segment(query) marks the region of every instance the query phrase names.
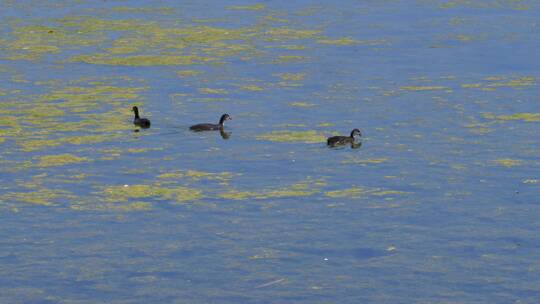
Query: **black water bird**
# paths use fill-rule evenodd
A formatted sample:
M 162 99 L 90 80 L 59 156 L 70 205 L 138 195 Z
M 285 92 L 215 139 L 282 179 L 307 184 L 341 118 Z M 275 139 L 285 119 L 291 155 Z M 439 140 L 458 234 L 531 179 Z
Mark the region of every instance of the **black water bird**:
M 327 145 L 333 147 L 348 144 L 355 145 L 355 137 L 357 134 L 360 138 L 361 137 L 361 133 L 359 129 L 353 129 L 350 134 L 350 136 L 334 136 L 327 139 Z
M 189 129 L 196 132 L 202 131 L 223 130 L 225 120 L 232 120 L 232 119 L 229 114 L 223 114 L 220 119 L 218 124 L 207 123 L 192 125 Z
M 135 116 L 134 120 L 133 121 L 134 125 L 138 126 L 142 128 L 149 128 L 151 124 L 150 120 L 146 118 L 141 118 L 139 115 L 139 111 L 137 106 L 133 106 L 132 111 L 134 112 Z

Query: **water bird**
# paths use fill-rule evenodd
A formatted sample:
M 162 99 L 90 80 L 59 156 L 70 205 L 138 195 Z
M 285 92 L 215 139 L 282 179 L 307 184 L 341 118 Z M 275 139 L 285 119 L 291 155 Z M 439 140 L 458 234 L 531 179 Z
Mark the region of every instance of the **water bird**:
M 334 136 L 327 139 L 327 145 L 333 147 L 341 145 L 350 144 L 354 145 L 355 143 L 355 137 L 357 134 L 360 138 L 361 137 L 361 133 L 359 129 L 353 129 L 350 134 L 350 136 Z
M 151 124 L 150 120 L 146 118 L 141 118 L 139 115 L 139 111 L 137 106 L 133 106 L 132 109 L 135 115 L 135 117 L 133 121 L 134 125 L 138 126 L 142 128 L 149 128 Z
M 223 130 L 225 120 L 232 120 L 231 116 L 228 114 L 223 114 L 220 119 L 218 124 L 206 123 L 198 124 L 190 126 L 190 130 L 197 132 L 202 131 Z

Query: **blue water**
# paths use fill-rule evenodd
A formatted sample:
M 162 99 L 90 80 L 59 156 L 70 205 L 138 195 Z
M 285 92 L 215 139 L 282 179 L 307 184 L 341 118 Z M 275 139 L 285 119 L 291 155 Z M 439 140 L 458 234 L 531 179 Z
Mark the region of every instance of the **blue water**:
M 146 1 L 69 2 L 47 3 L 32 1 L 3 2 L 0 20 L 0 303 L 536 303 L 540 302 L 539 171 L 540 164 L 538 86 L 540 66 L 539 5 L 533 1 L 422 1 L 263 2 L 259 3 Z M 361 148 L 327 148 L 323 138 L 337 134 L 346 135 L 354 128 L 362 129 Z M 192 123 L 215 122 L 225 112 L 234 118 L 224 126 L 230 137 L 224 140 L 218 132 L 194 133 L 187 130 Z M 140 131 L 133 126 L 130 109 L 135 103 L 152 122 L 152 128 Z M 170 56 L 197 56 L 211 58 L 186 64 L 164 62 Z M 152 57 L 153 63 L 142 64 L 144 57 L 127 64 L 115 60 L 142 55 Z M 118 45 L 135 49 L 108 51 Z M 131 24 L 119 29 L 118 21 Z M 80 55 L 95 56 L 84 62 Z

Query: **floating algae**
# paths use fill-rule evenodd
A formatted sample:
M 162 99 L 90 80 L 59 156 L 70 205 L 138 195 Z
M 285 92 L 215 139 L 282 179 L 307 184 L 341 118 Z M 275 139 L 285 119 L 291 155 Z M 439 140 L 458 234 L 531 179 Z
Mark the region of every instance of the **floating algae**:
M 378 158 L 366 159 L 348 158 L 350 159 L 343 160 L 342 163 L 347 164 L 358 164 L 362 165 L 377 164 L 385 163 L 389 160 L 386 158 Z
M 493 163 L 506 167 L 512 167 L 517 166 L 522 164 L 522 160 L 512 159 L 506 158 L 508 159 L 497 159 L 492 161 Z
M 346 38 L 332 39 L 321 39 L 317 40 L 317 43 L 321 44 L 340 45 L 354 45 L 360 43 L 360 42 L 354 39 L 349 37 L 344 37 Z
M 58 155 L 48 155 L 39 157 L 39 162 L 35 165 L 38 167 L 45 167 L 62 166 L 68 164 L 72 164 L 86 162 L 90 161 L 89 159 L 85 157 L 81 157 L 70 154 L 62 154 Z
M 265 5 L 261 3 L 257 3 L 259 4 L 247 5 L 240 5 L 226 7 L 229 9 L 232 10 L 247 10 L 256 11 L 265 9 Z
M 121 136 L 117 131 L 130 130 L 131 126 L 125 123 L 127 117 L 132 115 L 125 105 L 127 101 L 131 102 L 140 100 L 139 93 L 144 87 L 122 86 L 114 86 L 116 82 L 133 82 L 132 80 L 121 77 L 77 80 L 72 80 L 68 83 L 77 85 L 63 86 L 56 82 L 48 83 L 53 88 L 45 93 L 21 100 L 15 99 L 3 100 L 0 111 L 7 116 L 0 124 L 0 137 L 4 139 L 13 139 L 22 151 L 29 152 L 67 144 L 76 145 L 91 144 L 115 140 Z M 101 82 L 108 82 L 111 84 L 105 85 Z
M 516 121 L 533 122 L 539 122 L 540 120 L 540 113 L 517 113 L 509 115 L 499 115 L 499 116 L 489 113 L 485 113 L 484 112 L 483 117 L 489 119 L 493 119 L 501 121 L 513 121 L 518 120 Z
M 282 80 L 289 81 L 300 81 L 304 79 L 306 75 L 305 73 L 281 73 L 277 74 L 274 74 L 272 75 L 281 78 Z
M 0 195 L 0 200 L 7 201 L 14 201 L 26 203 L 46 206 L 50 206 L 55 204 L 59 199 L 67 199 L 75 197 L 69 192 L 62 190 L 54 190 L 45 188 L 41 188 L 35 191 L 21 192 L 9 192 L 1 196 Z
M 158 175 L 157 178 L 163 180 L 171 180 L 176 181 L 182 179 L 186 180 L 190 182 L 197 182 L 202 180 L 209 181 L 215 181 L 222 185 L 227 185 L 230 181 L 236 174 L 228 172 L 224 172 L 214 173 L 192 170 L 180 170 L 172 172 L 166 172 Z
M 101 193 L 105 198 L 105 202 L 126 202 L 132 199 L 154 198 L 160 200 L 170 200 L 178 202 L 182 202 L 195 201 L 201 199 L 203 196 L 202 191 L 197 189 L 179 186 L 168 188 L 170 187 L 163 187 L 159 184 L 139 184 L 135 185 L 129 185 L 109 186 L 104 188 Z
M 316 105 L 314 104 L 303 102 L 293 102 L 288 104 L 293 107 L 297 107 L 306 108 L 313 107 Z
M 358 198 L 364 196 L 381 196 L 402 195 L 407 194 L 407 192 L 394 190 L 383 190 L 375 188 L 373 189 L 367 189 L 360 187 L 352 187 L 347 189 L 337 190 L 325 192 L 326 196 L 334 198 Z
M 423 91 L 440 90 L 444 90 L 449 88 L 442 86 L 404 86 L 400 87 L 401 90 L 412 91 Z
M 321 180 L 313 180 L 309 178 L 303 181 L 295 183 L 289 186 L 276 189 L 263 189 L 259 191 L 246 191 L 228 190 L 230 191 L 217 195 L 221 198 L 234 200 L 257 199 L 285 198 L 292 197 L 299 197 L 310 196 L 320 192 L 320 187 L 321 187 L 327 184 Z
M 290 131 L 285 130 L 281 131 L 274 131 L 256 136 L 256 139 L 261 140 L 271 141 L 278 142 L 291 142 L 314 143 L 321 143 L 326 141 L 326 137 L 324 135 L 320 134 L 315 131 L 311 130 L 307 131 Z

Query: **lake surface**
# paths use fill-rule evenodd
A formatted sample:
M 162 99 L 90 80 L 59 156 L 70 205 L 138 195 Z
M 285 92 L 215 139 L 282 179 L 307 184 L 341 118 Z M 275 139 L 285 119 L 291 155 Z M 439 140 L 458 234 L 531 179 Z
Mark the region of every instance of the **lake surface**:
M 537 1 L 497 0 L 459 1 L 296 1 L 247 2 L 203 1 L 1 1 L 0 21 L 0 303 L 538 303 L 540 299 L 540 99 L 538 81 L 540 74 L 540 5 Z M 355 127 L 362 131 L 361 147 L 326 148 L 326 137 L 347 134 Z M 225 125 L 226 134 L 189 132 L 190 124 L 217 121 L 224 112 L 234 117 Z M 153 122 L 151 128 L 139 130 L 132 125 L 134 104 Z

